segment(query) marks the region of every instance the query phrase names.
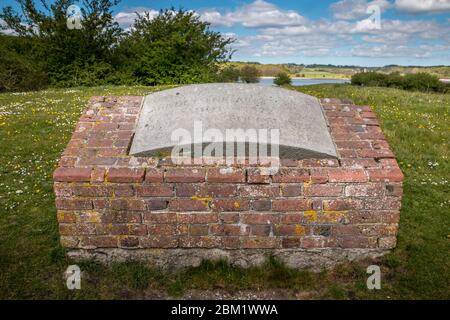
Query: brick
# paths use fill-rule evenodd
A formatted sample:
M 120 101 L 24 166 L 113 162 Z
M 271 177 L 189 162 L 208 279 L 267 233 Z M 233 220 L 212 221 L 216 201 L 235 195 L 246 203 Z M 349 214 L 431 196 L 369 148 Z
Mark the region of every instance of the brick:
M 260 185 L 245 185 L 239 187 L 239 192 L 242 197 L 251 198 L 258 198 L 267 197 L 269 198 L 278 197 L 280 192 L 278 186 Z
M 404 176 L 401 170 L 399 169 L 368 169 L 368 172 L 370 181 L 377 182 L 383 181 L 384 182 L 401 182 L 404 180 Z
M 281 168 L 277 174 L 272 177 L 273 182 L 280 183 L 295 183 L 309 181 L 310 179 L 310 175 L 309 170 L 305 169 L 304 169 L 303 169 Z
M 385 187 L 381 184 L 354 184 L 352 185 L 347 185 L 345 188 L 345 194 L 346 196 L 355 197 L 380 197 L 384 195 L 384 191 Z
M 53 177 L 54 181 L 61 182 L 89 182 L 91 178 L 91 176 L 92 168 L 72 168 L 58 167 L 54 172 Z
M 145 200 L 146 205 L 148 210 L 152 211 L 153 210 L 163 210 L 167 208 L 169 203 L 169 201 L 160 199 L 152 199 L 150 200 Z
M 271 225 L 251 225 L 250 228 L 251 232 L 250 230 L 252 236 L 268 237 L 271 233 L 273 231 Z
M 313 167 L 311 168 L 318 167 L 335 167 L 339 166 L 339 161 L 336 159 L 305 159 L 301 161 L 303 167 Z
M 195 185 L 183 184 L 177 185 L 177 196 L 193 196 L 219 198 L 233 197 L 237 195 L 237 187 L 232 184 Z
M 249 231 L 247 227 L 245 226 L 236 225 L 230 224 L 218 224 L 211 226 L 211 230 L 212 234 L 220 236 L 231 236 L 248 235 Z
M 353 159 L 350 158 L 346 159 L 342 159 L 340 160 L 343 167 L 348 167 L 354 169 L 360 169 L 378 167 L 378 165 L 375 159 L 369 159 L 371 158 L 363 159 Z
M 329 237 L 331 234 L 331 226 L 327 226 L 321 225 L 323 226 L 314 226 L 313 229 L 313 234 L 319 236 Z
M 113 236 L 96 236 L 92 237 L 82 237 L 81 240 L 81 247 L 86 248 L 114 248 L 118 246 L 118 241 L 117 237 Z
M 215 211 L 223 212 L 224 211 L 244 211 L 249 210 L 249 201 L 247 200 L 235 199 L 214 199 L 211 204 L 211 208 Z
M 301 242 L 300 247 L 303 248 L 307 249 L 312 248 L 323 248 L 325 244 L 325 241 L 323 237 L 317 236 L 309 236 L 301 239 Z
M 107 197 L 112 195 L 112 191 L 111 190 L 108 186 L 100 185 L 97 185 L 93 186 L 74 186 L 73 189 L 73 193 L 75 196 L 82 197 Z
M 178 230 L 176 225 L 174 224 L 155 224 L 153 225 L 148 225 L 147 228 L 149 236 L 175 236 L 178 234 Z
M 91 200 L 81 199 L 65 199 L 57 198 L 55 202 L 57 210 L 80 210 L 93 209 L 93 205 Z
M 107 213 L 102 215 L 101 218 L 101 222 L 105 224 L 116 223 L 141 223 L 141 215 L 139 212 L 125 211 L 108 211 Z
M 219 220 L 223 223 L 238 223 L 239 221 L 239 213 L 220 213 L 219 216 Z
M 207 200 L 185 199 L 174 199 L 170 201 L 169 205 L 169 209 L 175 211 L 208 211 L 209 209 L 209 201 Z
M 309 183 L 326 183 L 328 180 L 328 169 L 311 169 L 310 175 L 310 179 Z
M 201 192 L 200 191 L 201 185 L 199 184 L 181 183 L 175 185 L 175 190 L 177 198 L 178 197 L 185 197 L 200 196 Z
M 397 238 L 394 236 L 392 237 L 383 237 L 378 239 L 378 247 L 384 249 L 392 249 L 396 247 L 397 242 Z
M 369 149 L 371 148 L 371 144 L 367 141 L 351 141 L 346 140 L 342 141 L 335 141 L 335 143 L 338 149 L 355 149 L 353 150 L 360 149 Z
M 352 199 L 338 199 L 334 200 L 327 200 L 323 201 L 323 209 L 327 211 L 340 211 L 355 210 L 362 209 L 364 204 L 364 202 L 360 200 Z
M 300 248 L 301 238 L 287 237 L 283 237 L 282 240 L 282 248 L 287 248 L 285 249 L 294 248 Z
M 270 211 L 272 206 L 271 205 L 271 200 L 267 200 L 264 199 L 260 200 L 252 200 L 251 203 L 251 209 L 257 211 Z
M 262 237 L 254 237 L 250 238 L 242 238 L 241 241 L 241 248 L 246 249 L 273 249 L 281 247 L 281 243 L 280 243 L 279 239 L 274 238 Z
M 147 168 L 145 174 L 145 182 L 154 183 L 163 182 L 164 178 L 164 170 L 155 169 L 151 168 Z
M 291 225 L 292 224 L 286 225 L 284 225 L 280 224 L 282 225 L 277 225 L 275 228 L 275 235 L 280 236 L 291 236 L 302 237 L 309 234 L 310 232 L 309 227 L 304 226 L 299 224 Z
M 366 149 L 364 150 L 358 150 L 357 153 L 359 157 L 364 158 L 394 158 L 395 156 L 391 150 L 381 149 L 373 150 L 375 149 Z
M 95 225 L 93 224 L 78 223 L 76 224 L 72 223 L 66 224 L 63 223 L 59 224 L 59 231 L 60 235 L 67 236 L 88 235 L 94 235 L 96 234 Z
M 138 247 L 140 242 L 138 237 L 132 237 L 126 236 L 128 237 L 123 237 L 119 239 L 119 247 L 128 248 L 136 248 Z
M 144 223 L 176 223 L 177 221 L 177 217 L 176 213 L 172 212 L 144 212 L 144 216 L 143 217 Z
M 217 223 L 218 221 L 218 217 L 217 213 L 178 213 L 177 216 L 177 221 L 180 223 L 198 224 L 207 223 Z
M 307 221 L 303 214 L 299 213 L 285 213 L 281 215 L 281 220 L 279 221 L 283 224 L 299 224 L 306 223 Z
M 77 248 L 79 244 L 79 237 L 71 236 L 60 236 L 60 242 L 63 247 L 68 248 Z
M 112 224 L 110 231 L 112 235 L 128 235 L 143 236 L 147 235 L 147 227 L 146 225 L 138 224 L 114 224 L 113 226 Z
M 78 158 L 76 157 L 72 157 L 65 156 L 61 157 L 58 163 L 58 166 L 61 167 L 74 167 L 76 162 Z
M 330 182 L 367 182 L 368 178 L 364 170 L 360 169 L 330 169 L 328 173 Z
M 268 184 L 271 182 L 271 178 L 270 171 L 266 168 L 248 168 L 247 171 L 247 182 L 251 184 Z
M 343 194 L 343 186 L 324 184 L 314 184 L 312 185 L 305 185 L 304 191 L 304 195 L 310 197 L 337 197 Z
M 352 236 L 345 236 L 347 237 L 342 237 L 339 239 L 339 243 L 340 247 L 345 248 L 373 248 L 377 247 L 377 239 L 375 238 L 366 237 L 358 236 L 360 237 Z
M 219 247 L 220 245 L 220 238 L 213 237 L 207 236 L 181 236 L 179 239 L 179 246 L 185 248 L 208 248 Z
M 145 203 L 143 200 L 139 199 L 111 199 L 110 202 L 111 209 L 118 210 L 140 211 L 146 210 L 145 209 Z
M 83 211 L 78 211 L 76 215 L 77 216 L 77 220 L 78 222 L 87 223 L 101 223 L 102 215 L 102 213 L 96 211 L 90 210 L 87 210 Z
M 311 202 L 309 200 L 305 199 L 285 199 L 283 200 L 273 200 L 272 203 L 272 210 L 275 211 L 285 212 L 294 211 L 303 211 L 308 210 L 312 208 Z
M 57 219 L 59 223 L 75 223 L 77 220 L 77 216 L 74 212 L 68 211 L 58 211 L 57 214 Z
M 135 191 L 134 190 L 134 186 L 129 184 L 121 184 L 113 186 L 114 194 L 117 197 L 130 197 L 134 196 Z
M 168 168 L 164 175 L 164 178 L 166 182 L 204 182 L 205 180 L 205 170 L 203 169 L 191 168 Z
M 73 187 L 66 183 L 61 183 L 55 182 L 54 185 L 54 191 L 56 196 L 59 197 L 71 197 L 73 194 Z
M 178 240 L 176 237 L 168 236 L 150 236 L 148 237 L 140 238 L 140 246 L 144 248 L 174 248 L 178 246 Z
M 242 169 L 229 167 L 225 168 L 212 168 L 208 169 L 207 174 L 207 181 L 210 183 L 242 183 L 246 181 L 245 171 Z
M 240 216 L 241 222 L 245 224 L 276 224 L 278 223 L 280 219 L 280 215 L 279 214 L 247 213 L 242 213 Z
M 281 192 L 283 197 L 298 197 L 302 195 L 303 193 L 303 185 L 288 184 L 286 185 L 282 185 L 281 188 Z
M 390 196 L 392 196 L 401 197 L 403 194 L 403 188 L 402 184 L 387 184 L 386 187 L 386 194 Z
M 104 169 L 99 168 L 95 168 L 92 170 L 91 177 L 91 183 L 101 183 L 104 181 L 106 173 L 106 170 Z
M 221 244 L 223 249 L 238 249 L 240 246 L 240 238 L 238 237 L 234 237 L 224 236 L 226 237 L 222 237 L 222 244 Z
M 209 226 L 204 224 L 199 224 L 201 225 L 190 225 L 189 228 L 189 235 L 194 236 L 204 236 L 208 235 L 209 231 Z
M 173 187 L 172 185 L 156 184 L 143 184 L 136 187 L 136 193 L 138 197 L 169 197 L 173 196 L 174 192 Z
M 121 168 L 110 168 L 107 174 L 107 180 L 110 182 L 122 183 L 141 182 L 143 181 L 145 172 L 145 169 L 141 169 Z

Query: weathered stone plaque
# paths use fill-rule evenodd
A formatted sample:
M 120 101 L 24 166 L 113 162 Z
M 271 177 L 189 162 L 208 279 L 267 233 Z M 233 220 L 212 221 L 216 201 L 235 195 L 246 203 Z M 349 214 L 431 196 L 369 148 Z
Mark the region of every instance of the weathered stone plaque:
M 234 142 L 225 134 L 227 130 L 254 130 L 258 132 L 262 130 L 279 130 L 279 158 L 301 159 L 310 158 L 332 158 L 337 156 L 336 150 L 331 138 L 321 105 L 316 98 L 295 91 L 279 88 L 245 84 L 203 84 L 185 86 L 151 94 L 146 97 L 139 118 L 133 142 L 129 155 L 146 156 L 155 155 L 163 151 L 170 151 L 174 146 L 176 142 L 172 140 L 172 135 L 175 130 L 184 129 L 192 134 L 192 146 L 200 144 L 205 145 L 205 140 L 195 134 L 195 124 L 201 123 L 203 132 L 212 129 L 224 133 L 222 138 L 224 144 Z M 266 144 L 265 148 L 270 149 L 271 140 L 262 143 L 260 139 L 256 144 Z M 253 141 L 245 141 L 250 145 Z

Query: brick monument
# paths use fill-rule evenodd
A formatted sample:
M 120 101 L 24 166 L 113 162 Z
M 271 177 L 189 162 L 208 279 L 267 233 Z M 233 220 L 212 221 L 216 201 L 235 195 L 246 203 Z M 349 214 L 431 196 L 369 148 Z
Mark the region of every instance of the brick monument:
M 197 265 L 204 259 L 224 259 L 243 267 L 260 264 L 271 254 L 293 267 L 304 267 L 316 270 L 329 267 L 344 261 L 378 257 L 395 247 L 401 203 L 403 175 L 372 111 L 369 106 L 357 106 L 349 101 L 330 99 L 305 103 L 323 114 L 324 126 L 320 131 L 331 138 L 333 150 L 329 149 L 328 141 L 309 144 L 306 140 L 315 141 L 316 133 L 310 132 L 296 140 L 281 136 L 288 157 L 281 157 L 281 166 L 275 174 L 267 174 L 263 167 L 246 162 L 229 165 L 211 163 L 175 164 L 166 153 L 133 152 L 136 129 L 144 126 L 145 103 L 143 97 L 93 97 L 82 115 L 54 173 L 54 187 L 61 243 L 68 249 L 68 255 L 76 259 L 91 257 L 106 262 L 115 260 L 138 259 L 166 269 Z M 249 90 L 265 90 L 273 98 L 280 92 L 294 97 L 291 106 L 287 107 L 277 98 L 272 101 L 270 107 L 280 114 L 284 110 L 303 112 L 296 100 L 314 99 L 296 92 L 282 89 L 253 86 Z M 288 136 L 295 134 L 296 122 L 302 123 L 302 116 L 289 114 L 293 127 Z M 239 99 L 240 94 L 238 90 L 233 99 L 247 105 L 248 101 Z M 139 138 L 141 144 L 150 138 L 144 134 Z M 149 121 L 154 121 L 156 115 L 150 113 Z M 214 115 L 213 105 L 206 113 Z M 202 86 L 191 87 L 202 92 Z M 155 141 L 151 141 L 152 148 L 157 149 Z M 149 134 L 156 130 L 150 125 Z M 241 117 L 235 121 L 245 121 L 245 117 Z

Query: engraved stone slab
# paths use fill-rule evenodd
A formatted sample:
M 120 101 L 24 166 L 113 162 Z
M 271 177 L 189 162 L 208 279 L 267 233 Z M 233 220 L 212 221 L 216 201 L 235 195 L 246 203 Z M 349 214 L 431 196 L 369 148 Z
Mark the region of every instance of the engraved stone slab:
M 171 140 L 172 131 L 182 128 L 190 132 L 194 138 L 194 125 L 195 121 L 201 121 L 203 133 L 209 129 L 217 129 L 224 133 L 228 129 L 269 129 L 279 129 L 279 135 L 280 158 L 298 159 L 313 158 L 330 158 L 337 157 L 336 149 L 332 141 L 322 108 L 317 98 L 291 90 L 281 88 L 247 84 L 201 84 L 180 87 L 150 94 L 145 98 L 130 151 L 130 155 L 145 156 L 156 155 L 162 151 L 170 151 L 176 143 Z M 225 133 L 223 139 L 227 143 Z M 193 141 L 192 146 L 199 142 Z

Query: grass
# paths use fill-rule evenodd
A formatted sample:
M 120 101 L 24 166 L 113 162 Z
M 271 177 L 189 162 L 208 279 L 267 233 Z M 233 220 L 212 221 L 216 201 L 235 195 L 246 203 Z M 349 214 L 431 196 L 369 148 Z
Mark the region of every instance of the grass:
M 253 292 L 282 289 L 292 298 L 371 299 L 391 298 L 395 299 L 450 298 L 450 167 L 449 163 L 450 119 L 450 95 L 415 93 L 385 88 L 360 88 L 347 85 L 320 85 L 296 88 L 303 92 L 321 97 L 351 98 L 358 104 L 372 105 L 406 176 L 398 249 L 378 262 L 382 269 L 382 290 L 376 292 L 368 291 L 365 286 L 366 276 L 365 269 L 370 262 L 357 264 L 344 264 L 331 271 L 316 274 L 305 271 L 291 270 L 272 259 L 265 266 L 246 270 L 232 267 L 223 262 L 205 262 L 199 267 L 175 273 L 164 272 L 133 262 L 112 264 L 108 267 L 87 261 L 79 264 L 83 273 L 81 291 L 68 291 L 62 274 L 70 263 L 59 243 L 51 175 L 57 162 L 89 97 L 93 95 L 143 95 L 155 90 L 147 87 L 112 87 L 57 89 L 26 93 L 0 93 L 0 252 L 0 299 L 83 299 L 112 299 L 181 296 L 189 290 L 210 290 L 232 292 L 246 290 Z

